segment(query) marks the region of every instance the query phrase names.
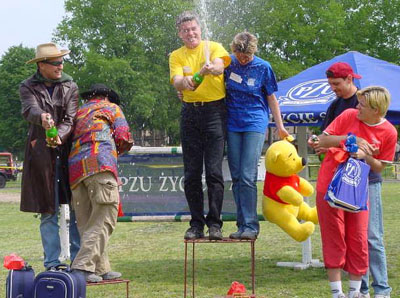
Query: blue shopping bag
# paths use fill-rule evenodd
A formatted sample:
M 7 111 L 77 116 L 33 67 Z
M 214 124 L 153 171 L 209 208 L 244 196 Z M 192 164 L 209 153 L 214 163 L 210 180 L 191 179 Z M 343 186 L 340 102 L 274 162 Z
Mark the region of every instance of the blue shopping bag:
M 325 195 L 325 200 L 333 207 L 343 209 L 350 212 L 359 212 L 363 210 L 367 210 L 368 194 L 368 177 L 370 169 L 370 166 L 362 160 L 355 159 L 350 157 L 347 161 L 339 165 Z

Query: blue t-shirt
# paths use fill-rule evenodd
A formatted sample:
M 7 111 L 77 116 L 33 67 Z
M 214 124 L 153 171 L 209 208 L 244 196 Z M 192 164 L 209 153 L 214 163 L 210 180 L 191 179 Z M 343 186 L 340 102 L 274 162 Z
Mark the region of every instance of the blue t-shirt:
M 252 61 L 245 65 L 240 64 L 234 55 L 231 55 L 232 62 L 225 70 L 226 99 L 226 103 L 228 111 L 228 131 L 237 132 L 246 132 L 250 131 L 255 132 L 265 133 L 269 120 L 269 112 L 267 96 L 272 94 L 278 90 L 274 72 L 268 62 L 256 56 Z

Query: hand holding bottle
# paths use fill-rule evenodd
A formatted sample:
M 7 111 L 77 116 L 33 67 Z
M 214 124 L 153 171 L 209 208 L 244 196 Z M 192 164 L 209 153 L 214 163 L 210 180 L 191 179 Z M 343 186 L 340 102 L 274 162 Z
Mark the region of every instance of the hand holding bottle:
M 45 113 L 43 114 L 42 115 L 42 125 L 45 129 L 46 138 L 47 146 L 52 148 L 56 148 L 59 145 L 61 145 L 61 141 L 58 135 L 58 131 L 55 125 L 54 126 L 54 121 L 49 113 Z

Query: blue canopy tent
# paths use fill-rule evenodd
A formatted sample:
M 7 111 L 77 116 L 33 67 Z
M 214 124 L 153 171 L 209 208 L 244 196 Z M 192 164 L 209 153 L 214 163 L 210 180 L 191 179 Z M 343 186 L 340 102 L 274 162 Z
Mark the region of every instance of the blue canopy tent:
M 292 77 L 278 83 L 278 91 L 275 93 L 278 99 L 283 119 L 286 126 L 320 126 L 325 115 L 326 110 L 336 96 L 329 87 L 325 72 L 334 62 L 346 62 L 351 65 L 355 73 L 360 74 L 363 78 L 354 80 L 355 84 L 358 88 L 362 88 L 373 85 L 378 85 L 387 88 L 391 94 L 392 100 L 386 118 L 393 124 L 400 124 L 400 66 L 359 53 L 355 51 L 351 51 L 344 54 L 337 56 L 332 59 L 311 67 Z

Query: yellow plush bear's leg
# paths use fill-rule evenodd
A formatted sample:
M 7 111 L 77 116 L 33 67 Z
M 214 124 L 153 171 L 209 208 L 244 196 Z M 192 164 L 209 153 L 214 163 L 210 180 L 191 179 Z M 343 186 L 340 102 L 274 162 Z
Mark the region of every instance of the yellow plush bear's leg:
M 300 223 L 296 217 L 298 212 L 298 208 L 291 205 L 284 205 L 277 202 L 264 196 L 263 201 L 263 214 L 266 219 L 271 222 L 276 224 L 295 240 L 299 242 L 305 241 L 310 235 L 314 232 L 315 226 L 312 222 L 308 221 L 304 223 Z
M 301 220 L 310 221 L 314 223 L 314 224 L 318 224 L 318 216 L 316 207 L 310 207 L 307 203 L 303 202 L 299 207 L 299 210 L 297 218 Z

